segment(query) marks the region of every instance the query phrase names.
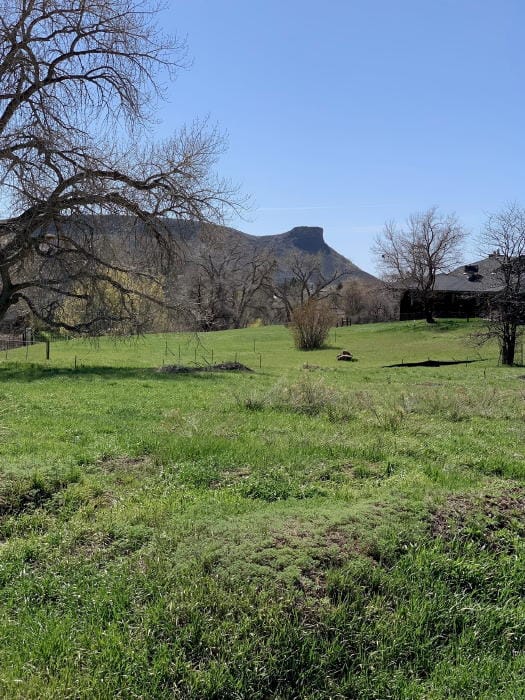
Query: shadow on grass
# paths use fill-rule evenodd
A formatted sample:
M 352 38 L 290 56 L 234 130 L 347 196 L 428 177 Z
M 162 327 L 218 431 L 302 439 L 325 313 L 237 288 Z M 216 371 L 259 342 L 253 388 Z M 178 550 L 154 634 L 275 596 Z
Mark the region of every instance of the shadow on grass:
M 118 367 L 89 365 L 83 365 L 76 368 L 60 367 L 48 367 L 37 364 L 7 363 L 0 366 L 0 382 L 18 381 L 29 382 L 58 377 L 64 377 L 72 379 L 79 378 L 99 378 L 111 380 L 125 379 L 152 380 L 164 382 L 184 381 L 191 378 L 206 381 L 215 381 L 219 375 L 232 374 L 231 372 L 201 372 L 172 374 L 159 372 L 157 368 Z
M 448 361 L 444 360 L 435 360 L 429 359 L 425 361 L 413 362 L 405 362 L 383 366 L 384 368 L 421 367 L 436 367 L 454 365 L 464 365 L 482 361 L 485 361 L 482 359 L 464 360 L 452 360 Z
M 409 320 L 403 321 L 395 321 L 390 324 L 391 328 L 393 324 L 397 324 L 398 329 L 408 332 L 421 331 L 444 332 L 452 331 L 476 325 L 477 319 L 456 318 L 451 319 L 441 318 L 436 318 L 434 323 L 428 323 L 424 320 L 420 319 L 413 321 Z

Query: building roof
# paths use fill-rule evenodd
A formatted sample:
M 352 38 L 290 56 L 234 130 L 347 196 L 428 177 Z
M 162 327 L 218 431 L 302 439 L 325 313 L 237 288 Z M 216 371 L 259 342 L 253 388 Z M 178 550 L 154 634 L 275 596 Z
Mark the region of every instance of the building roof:
M 500 264 L 498 255 L 494 254 L 486 258 L 467 265 L 463 265 L 450 272 L 437 275 L 434 290 L 477 294 L 495 292 L 501 290 L 503 286 L 498 270 Z

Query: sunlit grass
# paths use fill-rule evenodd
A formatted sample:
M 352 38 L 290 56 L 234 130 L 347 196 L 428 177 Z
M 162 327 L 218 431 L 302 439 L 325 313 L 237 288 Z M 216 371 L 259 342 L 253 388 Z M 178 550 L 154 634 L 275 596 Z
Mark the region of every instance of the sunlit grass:
M 521 598 L 524 576 L 525 385 L 522 368 L 498 368 L 496 347 L 473 349 L 467 337 L 473 325 L 454 320 L 429 327 L 423 323 L 359 326 L 332 331 L 328 349 L 306 353 L 295 351 L 287 330 L 275 327 L 192 336 L 149 336 L 131 341 L 62 341 L 52 343 L 49 362 L 41 345 L 12 351 L 0 358 L 0 582 L 0 696 L 12 698 L 515 698 L 523 696 L 525 611 Z M 235 359 L 254 369 L 254 373 L 161 374 L 155 370 L 165 364 L 203 364 Z M 434 368 L 389 368 L 385 365 L 430 359 L 480 361 Z M 350 350 L 358 362 L 338 363 L 334 357 L 341 348 Z

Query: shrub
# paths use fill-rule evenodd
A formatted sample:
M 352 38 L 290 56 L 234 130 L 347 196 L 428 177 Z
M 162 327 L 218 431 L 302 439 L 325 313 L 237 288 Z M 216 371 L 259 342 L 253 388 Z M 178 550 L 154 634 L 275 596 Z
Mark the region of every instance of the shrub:
M 321 300 L 309 299 L 307 302 L 295 308 L 292 313 L 292 321 L 290 327 L 293 334 L 295 347 L 301 350 L 311 350 L 323 347 L 329 331 L 335 320 L 334 315 L 328 304 L 325 300 Z

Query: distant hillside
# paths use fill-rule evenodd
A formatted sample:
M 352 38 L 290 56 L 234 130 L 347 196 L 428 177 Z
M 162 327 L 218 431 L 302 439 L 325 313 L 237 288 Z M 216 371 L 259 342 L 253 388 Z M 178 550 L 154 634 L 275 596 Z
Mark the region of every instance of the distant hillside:
M 301 226 L 281 234 L 256 236 L 228 227 L 191 221 L 164 220 L 162 224 L 180 248 L 181 257 L 164 259 L 164 292 L 167 300 L 180 310 L 177 321 L 181 326 L 190 323 L 202 330 L 244 326 L 256 319 L 270 324 L 289 321 L 292 307 L 304 302 L 304 297 L 319 290 L 335 293 L 335 283 L 348 281 L 374 285 L 379 281 L 325 243 L 322 228 Z M 63 226 L 62 233 L 50 228 L 59 243 L 64 232 L 89 247 L 95 243 L 100 249 L 102 259 L 137 269 L 154 269 L 159 262 L 158 253 L 144 229 L 145 223 L 117 215 L 75 219 Z M 42 274 L 62 279 L 64 286 L 78 284 L 78 276 L 71 276 L 71 268 L 61 266 L 62 257 L 49 258 L 49 271 L 43 268 Z M 53 291 L 44 287 L 33 290 L 32 301 L 35 307 L 61 309 L 65 297 L 53 297 Z M 26 325 L 25 308 L 12 310 L 14 319 L 4 319 L 9 327 Z M 140 321 L 141 326 L 153 331 L 159 327 L 159 320 L 152 313 Z M 340 296 L 341 313 L 348 317 L 363 315 L 344 301 Z M 90 293 L 86 299 L 99 314 L 100 298 Z M 360 296 L 370 296 L 366 290 L 361 290 Z M 360 294 L 353 288 L 352 295 L 356 298 Z
M 213 239 L 213 231 L 218 232 L 227 239 L 231 239 L 232 245 L 242 244 L 259 251 L 266 250 L 274 256 L 278 263 L 293 255 L 318 255 L 321 260 L 321 267 L 324 277 L 330 277 L 336 273 L 344 273 L 344 278 L 351 279 L 357 279 L 364 282 L 373 283 L 379 281 L 374 276 L 361 269 L 348 259 L 325 243 L 323 228 L 317 227 L 299 226 L 281 234 L 255 236 L 229 227 L 212 225 L 207 225 L 205 229 L 207 233 L 207 237 Z M 177 222 L 168 222 L 169 229 L 176 235 L 180 237 L 190 246 L 192 241 L 199 237 L 203 226 L 195 222 Z
M 378 279 L 360 268 L 351 261 L 326 244 L 322 227 L 299 226 L 281 234 L 263 235 L 251 235 L 230 227 L 213 224 L 203 224 L 193 221 L 163 219 L 163 223 L 173 236 L 181 241 L 190 259 L 192 251 L 196 244 L 213 247 L 215 233 L 222 244 L 236 249 L 240 245 L 246 248 L 246 258 L 251 249 L 258 252 L 265 251 L 274 256 L 278 264 L 285 261 L 289 256 L 315 255 L 320 257 L 322 274 L 328 278 L 336 273 L 344 273 L 344 278 L 355 279 L 370 283 L 377 283 Z M 108 234 L 121 236 L 127 240 L 124 248 L 141 246 L 142 237 L 143 223 L 127 217 L 107 215 L 88 219 L 90 228 Z

